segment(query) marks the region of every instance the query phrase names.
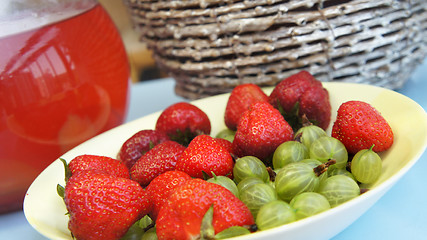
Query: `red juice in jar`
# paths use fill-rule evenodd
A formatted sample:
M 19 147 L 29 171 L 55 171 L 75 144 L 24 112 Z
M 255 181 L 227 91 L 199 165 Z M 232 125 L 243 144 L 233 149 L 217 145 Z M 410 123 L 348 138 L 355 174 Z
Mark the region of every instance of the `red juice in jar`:
M 69 10 L 57 12 L 62 17 L 59 21 L 33 29 L 27 24 L 7 25 L 9 34 L 0 33 L 0 213 L 21 208 L 24 195 L 30 184 L 41 171 L 66 151 L 86 140 L 123 122 L 127 111 L 129 81 L 130 77 L 128 59 L 120 36 L 113 22 L 103 8 L 95 1 L 82 1 L 86 3 Z M 21 32 L 12 32 L 27 27 Z

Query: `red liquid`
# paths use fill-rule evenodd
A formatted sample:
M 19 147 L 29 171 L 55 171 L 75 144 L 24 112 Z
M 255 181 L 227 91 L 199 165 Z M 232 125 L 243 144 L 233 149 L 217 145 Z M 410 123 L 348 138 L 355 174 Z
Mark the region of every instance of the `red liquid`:
M 0 38 L 0 212 L 10 211 L 20 208 L 25 193 L 31 183 L 39 173 L 57 158 L 69 149 L 98 134 L 120 124 L 124 121 L 127 108 L 129 80 L 129 69 L 128 60 L 119 34 L 114 24 L 101 6 L 96 7 L 75 17 L 35 30 Z

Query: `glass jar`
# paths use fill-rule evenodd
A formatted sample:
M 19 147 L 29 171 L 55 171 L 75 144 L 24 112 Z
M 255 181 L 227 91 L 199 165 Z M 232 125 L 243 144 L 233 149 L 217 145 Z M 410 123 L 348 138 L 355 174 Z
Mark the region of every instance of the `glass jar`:
M 3 0 L 0 9 L 0 193 L 0 213 L 20 209 L 27 189 L 40 172 L 66 151 L 96 135 L 123 123 L 127 112 L 130 72 L 128 60 L 120 34 L 110 17 L 100 4 L 94 0 Z

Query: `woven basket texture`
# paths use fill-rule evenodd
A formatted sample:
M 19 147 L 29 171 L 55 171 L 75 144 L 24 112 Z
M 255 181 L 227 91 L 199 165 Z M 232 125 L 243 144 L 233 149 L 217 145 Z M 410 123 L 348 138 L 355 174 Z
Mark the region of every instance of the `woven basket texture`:
M 306 70 L 322 81 L 335 81 L 365 83 L 398 90 L 409 79 L 413 71 L 427 55 L 427 0 L 409 0 L 405 1 L 387 0 L 376 1 L 370 0 L 339 1 L 315 0 L 284 1 L 276 0 L 193 0 L 181 1 L 169 0 L 159 1 L 137 0 L 123 0 L 127 6 L 136 30 L 140 34 L 141 38 L 153 52 L 153 56 L 158 66 L 176 80 L 175 90 L 177 94 L 189 99 L 195 99 L 231 91 L 236 86 L 243 83 L 254 83 L 260 86 L 273 86 L 286 77 L 301 70 Z

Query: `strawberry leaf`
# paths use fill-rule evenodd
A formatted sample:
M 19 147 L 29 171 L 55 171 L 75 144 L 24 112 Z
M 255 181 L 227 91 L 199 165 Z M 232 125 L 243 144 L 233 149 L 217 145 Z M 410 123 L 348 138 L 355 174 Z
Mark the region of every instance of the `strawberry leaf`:
M 247 228 L 240 226 L 233 226 L 231 227 L 226 229 L 222 231 L 215 235 L 215 239 L 225 239 L 243 235 L 250 234 L 250 232 Z
M 179 143 L 182 145 L 186 146 L 199 134 L 191 132 L 191 130 L 189 129 L 185 129 L 185 131 L 180 131 L 182 130 L 177 129 L 175 134 L 169 135 L 170 139 Z
M 155 143 L 153 141 L 149 141 L 149 149 L 150 151 L 153 147 L 154 149 Z M 145 154 L 145 152 L 142 153 Z
M 281 106 L 280 104 L 279 107 L 279 111 L 280 111 L 282 115 L 292 128 L 294 131 L 295 132 L 300 128 L 302 124 L 301 123 L 298 114 L 299 116 L 299 102 L 296 102 L 294 106 L 292 108 L 290 112 L 285 112 Z
M 214 239 L 215 233 L 213 225 L 213 211 L 214 209 L 212 204 L 205 214 L 202 220 L 201 226 L 200 229 L 200 240 L 210 240 Z
M 278 104 L 278 109 L 281 114 L 292 128 L 294 132 L 297 132 L 301 127 L 311 125 L 318 125 L 319 123 L 317 120 L 313 119 L 308 119 L 306 115 L 304 113 L 301 117 L 300 114 L 300 103 L 296 102 L 292 108 L 290 112 L 286 112 L 280 104 Z
M 64 199 L 65 195 L 65 189 L 62 185 L 58 184 L 57 185 L 57 193 L 60 197 Z
M 140 227 L 138 222 L 136 222 L 130 227 L 126 233 L 120 240 L 137 240 L 142 239 L 142 237 L 144 233 L 144 229 Z
M 151 228 L 154 227 L 155 223 L 152 220 L 148 215 L 146 215 L 143 217 L 137 222 L 140 228 L 141 228 L 145 231 L 146 231 Z
M 206 180 L 210 179 L 211 177 L 212 176 L 208 176 L 210 175 L 204 171 L 202 171 L 203 179 Z
M 67 182 L 69 178 L 70 178 L 72 174 L 68 166 L 68 164 L 66 160 L 62 158 L 59 158 L 59 160 L 63 163 L 65 175 L 65 182 Z

